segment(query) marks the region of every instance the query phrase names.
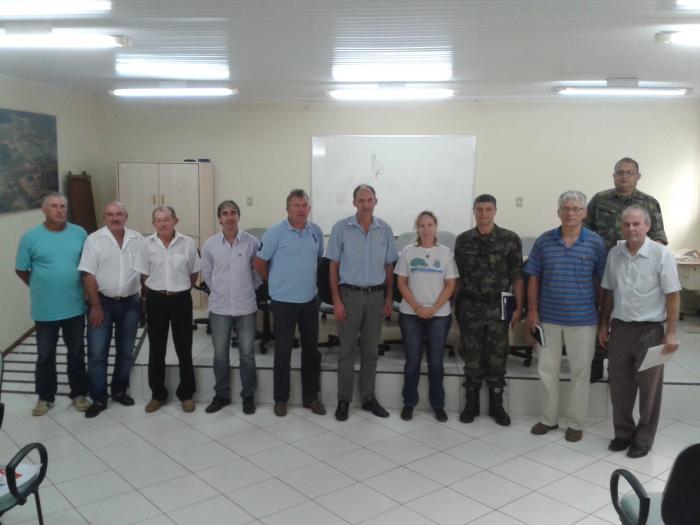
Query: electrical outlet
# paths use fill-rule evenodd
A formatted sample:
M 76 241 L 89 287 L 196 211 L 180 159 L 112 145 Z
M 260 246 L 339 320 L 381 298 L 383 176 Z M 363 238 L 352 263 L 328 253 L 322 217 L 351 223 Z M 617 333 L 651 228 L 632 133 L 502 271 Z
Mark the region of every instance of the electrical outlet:
M 253 198 L 252 196 L 248 196 L 246 200 L 246 203 L 249 207 L 253 205 Z
M 518 207 L 523 207 L 523 197 L 516 197 L 515 202 L 515 206 Z

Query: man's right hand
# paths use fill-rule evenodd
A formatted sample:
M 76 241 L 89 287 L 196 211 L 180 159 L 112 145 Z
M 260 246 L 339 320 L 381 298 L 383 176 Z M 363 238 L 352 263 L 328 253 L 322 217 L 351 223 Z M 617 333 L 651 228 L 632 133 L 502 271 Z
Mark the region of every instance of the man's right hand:
M 335 317 L 337 321 L 345 321 L 346 317 L 346 314 L 343 302 L 339 300 L 333 303 L 333 312 Z
M 104 313 L 101 305 L 98 305 L 90 307 L 89 312 L 88 321 L 90 326 L 94 328 L 98 328 L 102 324 L 104 320 Z
M 527 326 L 530 333 L 534 332 L 539 324 L 540 324 L 540 320 L 538 312 L 530 309 L 527 316 Z
M 606 323 L 602 323 L 599 328 L 597 336 L 599 345 L 604 349 L 607 349 L 607 343 L 609 339 L 609 328 Z

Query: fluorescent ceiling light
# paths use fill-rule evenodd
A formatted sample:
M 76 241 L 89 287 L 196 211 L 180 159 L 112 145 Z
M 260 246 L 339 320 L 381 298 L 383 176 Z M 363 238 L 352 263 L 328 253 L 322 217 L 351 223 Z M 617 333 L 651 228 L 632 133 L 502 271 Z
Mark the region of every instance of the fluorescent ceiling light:
M 134 88 L 116 89 L 112 91 L 112 94 L 119 97 L 211 97 L 217 97 L 230 96 L 235 94 L 236 90 L 228 88 L 189 88 L 183 87 L 181 88 Z
M 366 86 L 347 88 L 340 88 L 327 92 L 333 99 L 344 101 L 399 101 L 422 100 L 434 100 L 450 98 L 455 94 L 453 89 L 408 86 L 400 87 L 393 86 L 389 87 L 384 87 L 377 85 L 364 85 Z
M 605 96 L 620 97 L 665 97 L 682 96 L 688 94 L 690 90 L 687 88 L 634 88 L 612 87 L 574 87 L 568 86 L 555 88 L 555 92 L 561 95 Z
M 700 31 L 679 31 L 675 32 L 667 31 L 663 31 L 656 34 L 656 40 L 661 43 L 668 44 L 673 44 L 687 46 L 700 46 Z
M 103 34 L 74 32 L 22 33 L 10 33 L 0 30 L 0 48 L 31 49 L 57 48 L 64 49 L 104 49 L 124 47 L 128 44 L 127 38 Z
M 38 17 L 75 15 L 92 14 L 98 14 L 111 11 L 111 2 L 100 0 L 0 0 L 0 16 L 7 17 Z
M 700 0 L 676 0 L 676 5 L 678 8 L 685 9 L 700 9 Z
M 333 80 L 340 82 L 417 82 L 446 81 L 452 79 L 452 55 L 451 48 L 447 46 L 419 47 L 401 47 L 379 49 L 375 48 L 338 47 L 335 51 L 332 70 Z
M 123 76 L 168 79 L 207 80 L 221 80 L 229 78 L 229 71 L 227 63 L 207 62 L 200 62 L 181 60 L 173 60 L 153 58 L 131 57 L 117 58 L 115 69 L 117 73 Z

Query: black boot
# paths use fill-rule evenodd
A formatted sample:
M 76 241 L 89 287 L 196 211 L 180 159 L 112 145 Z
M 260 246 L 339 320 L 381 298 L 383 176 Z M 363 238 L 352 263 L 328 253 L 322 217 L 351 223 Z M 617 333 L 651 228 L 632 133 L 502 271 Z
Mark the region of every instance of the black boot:
M 460 421 L 464 423 L 470 423 L 474 421 L 475 417 L 479 415 L 480 411 L 480 399 L 479 395 L 480 391 L 479 387 L 468 386 L 466 392 L 466 404 L 464 409 L 460 415 Z
M 489 389 L 489 414 L 495 421 L 498 425 L 505 426 L 510 426 L 511 422 L 510 418 L 503 408 L 503 388 L 497 387 L 493 387 Z

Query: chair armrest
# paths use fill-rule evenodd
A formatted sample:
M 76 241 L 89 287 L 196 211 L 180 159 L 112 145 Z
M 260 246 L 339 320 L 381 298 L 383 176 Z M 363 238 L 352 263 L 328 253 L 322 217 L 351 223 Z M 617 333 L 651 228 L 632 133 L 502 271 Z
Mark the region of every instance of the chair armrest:
M 637 478 L 629 471 L 625 469 L 617 469 L 612 474 L 610 480 L 610 492 L 613 505 L 618 515 L 621 519 L 624 525 L 628 525 L 628 521 L 624 512 L 620 505 L 618 486 L 619 478 L 622 477 L 629 483 L 639 500 L 639 513 L 637 517 L 636 525 L 645 525 L 647 521 L 650 507 L 650 499 L 646 491 Z
M 34 492 L 43 480 L 47 471 L 48 456 L 46 448 L 40 443 L 32 443 L 22 448 L 10 461 L 5 467 L 6 478 L 9 491 L 14 498 L 23 503 L 28 496 Z M 36 478 L 18 488 L 15 475 L 15 471 L 19 464 L 34 450 L 38 450 L 41 462 L 41 466 L 38 474 Z

